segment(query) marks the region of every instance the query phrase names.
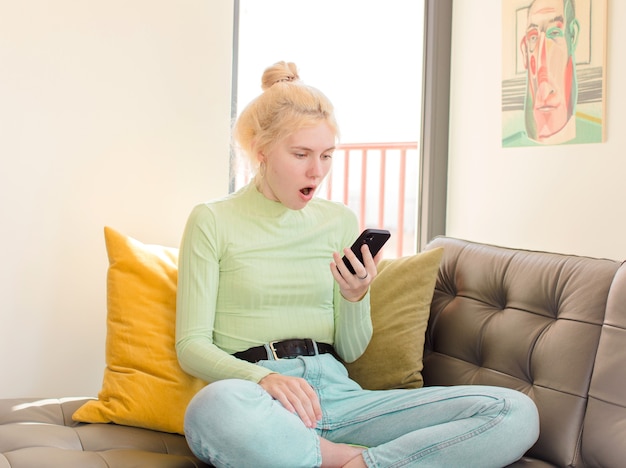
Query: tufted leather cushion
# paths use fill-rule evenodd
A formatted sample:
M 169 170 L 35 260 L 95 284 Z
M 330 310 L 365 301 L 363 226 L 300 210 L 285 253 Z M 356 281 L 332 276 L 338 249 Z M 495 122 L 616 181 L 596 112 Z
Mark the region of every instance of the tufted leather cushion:
M 114 424 L 87 424 L 72 422 L 71 415 L 86 399 L 2 399 L 0 403 L 0 468 L 62 467 L 66 468 L 111 467 L 121 468 L 141 466 L 160 468 L 207 467 L 192 455 L 183 436 Z
M 626 265 L 621 266 L 612 284 L 607 303 L 607 309 L 589 393 L 589 399 L 582 437 L 582 457 L 587 466 L 617 467 L 624 466 L 626 459 L 626 448 L 624 442 L 626 438 Z
M 538 252 L 515 250 L 446 238 L 437 238 L 427 248 L 444 247 L 444 252 L 431 309 L 431 315 L 427 332 L 423 376 L 426 385 L 482 384 L 509 387 L 525 392 L 536 402 L 540 415 L 541 433 L 538 441 L 527 456 L 559 466 L 582 466 L 580 443 L 591 377 L 603 324 L 608 293 L 620 263 L 615 261 Z M 602 419 L 615 408 L 600 409 L 605 399 L 622 404 L 626 403 L 623 389 L 626 384 L 626 372 L 622 368 L 622 388 L 601 381 L 612 378 L 598 373 L 593 378 L 599 388 L 592 390 L 590 405 L 597 407 L 587 424 L 605 425 Z M 621 444 L 625 436 L 622 430 L 620 440 L 604 439 L 606 430 L 599 427 L 585 435 L 584 443 L 597 446 L 602 438 L 606 444 Z M 610 326 L 613 333 L 625 335 L 624 313 L 622 309 L 620 322 Z M 608 332 L 602 341 L 605 354 L 611 354 L 615 350 Z M 626 338 L 621 338 L 621 357 L 616 359 L 624 360 Z M 615 302 L 614 308 L 625 308 L 623 299 Z M 618 415 L 623 422 L 626 411 L 622 405 Z M 622 448 L 620 461 L 626 459 L 626 453 Z M 617 367 L 615 362 L 610 365 L 611 372 Z M 591 462 L 590 467 L 603 465 Z M 598 449 L 594 457 L 601 457 Z

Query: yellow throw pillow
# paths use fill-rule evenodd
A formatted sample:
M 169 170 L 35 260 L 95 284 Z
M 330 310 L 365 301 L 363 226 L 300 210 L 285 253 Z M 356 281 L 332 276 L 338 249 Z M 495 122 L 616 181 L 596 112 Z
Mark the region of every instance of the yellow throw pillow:
M 106 364 L 102 387 L 97 400 L 88 401 L 74 413 L 73 419 L 80 422 L 99 423 L 114 423 L 174 433 L 183 433 L 184 412 L 189 401 L 206 383 L 187 374 L 179 366 L 175 350 L 175 327 L 178 249 L 154 245 L 147 245 L 106 227 L 105 232 L 106 245 L 110 264 L 107 279 L 107 319 Z
M 354 362 L 346 365 L 351 377 L 364 388 L 374 390 L 401 388 L 418 388 L 423 386 L 423 379 L 421 373 L 423 366 L 422 360 L 425 337 L 433 294 L 440 263 L 443 253 L 443 248 L 437 248 L 414 255 L 397 259 L 381 261 L 378 266 L 378 275 L 371 284 L 370 296 L 373 327 L 373 337 L 364 354 Z

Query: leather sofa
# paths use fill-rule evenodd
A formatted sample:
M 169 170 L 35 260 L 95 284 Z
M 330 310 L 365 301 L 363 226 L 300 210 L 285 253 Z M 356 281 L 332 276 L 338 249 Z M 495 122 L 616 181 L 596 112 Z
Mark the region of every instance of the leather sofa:
M 505 248 L 442 237 L 432 241 L 427 248 L 444 247 L 444 253 L 434 294 L 426 337 L 423 374 L 425 385 L 483 384 L 510 387 L 525 392 L 533 398 L 539 408 L 541 427 L 540 439 L 514 467 L 620 467 L 626 463 L 626 319 L 626 268 L 618 261 Z M 0 467 L 196 467 L 205 466 L 192 456 L 182 436 L 111 424 L 85 424 L 72 422 L 71 415 L 84 400 L 0 399 Z

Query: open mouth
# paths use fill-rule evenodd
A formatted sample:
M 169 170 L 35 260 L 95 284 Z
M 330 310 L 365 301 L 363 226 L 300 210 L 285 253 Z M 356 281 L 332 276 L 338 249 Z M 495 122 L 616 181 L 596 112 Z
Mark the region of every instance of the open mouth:
M 314 187 L 306 187 L 300 190 L 300 191 L 303 195 L 307 196 L 313 192 L 314 191 Z

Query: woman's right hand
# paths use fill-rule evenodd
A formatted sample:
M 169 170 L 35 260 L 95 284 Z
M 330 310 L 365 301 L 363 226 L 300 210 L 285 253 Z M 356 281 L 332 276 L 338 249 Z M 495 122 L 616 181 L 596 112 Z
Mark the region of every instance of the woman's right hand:
M 318 396 L 312 387 L 305 379 L 296 377 L 287 376 L 277 373 L 273 373 L 268 375 L 259 381 L 259 385 L 271 395 L 274 399 L 278 401 L 289 411 L 298 415 L 307 427 L 314 429 L 322 417 L 322 412 Z

